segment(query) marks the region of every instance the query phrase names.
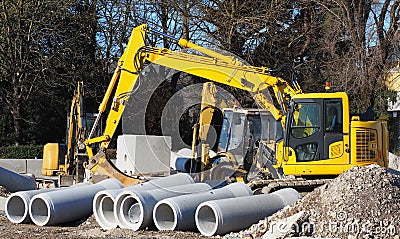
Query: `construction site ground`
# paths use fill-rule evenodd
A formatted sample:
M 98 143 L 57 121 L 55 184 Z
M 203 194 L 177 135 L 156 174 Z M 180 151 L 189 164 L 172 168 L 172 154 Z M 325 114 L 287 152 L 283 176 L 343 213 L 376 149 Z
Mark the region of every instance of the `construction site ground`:
M 4 211 L 0 211 L 0 238 L 31 239 L 31 238 L 50 239 L 58 238 L 61 239 L 72 239 L 95 238 L 161 238 L 165 239 L 172 238 L 189 238 L 209 238 L 204 236 L 199 233 L 191 232 L 163 231 L 158 231 L 154 229 L 144 230 L 135 232 L 129 229 L 124 229 L 118 228 L 107 231 L 101 229 L 93 216 L 81 221 L 71 224 L 55 226 L 45 226 L 41 227 L 34 224 L 13 224 L 8 220 Z
M 303 236 L 319 238 L 344 238 L 348 239 L 365 238 L 391 238 L 400 239 L 400 158 L 391 153 L 390 169 L 386 169 L 376 165 L 371 165 L 364 167 L 355 167 L 344 173 L 329 183 L 319 187 L 310 193 L 304 194 L 302 199 L 267 218 L 256 223 L 248 229 L 238 232 L 225 235 L 224 239 L 234 239 L 241 238 L 245 235 L 251 234 L 255 238 L 283 238 Z M 0 210 L 0 238 L 42 238 L 61 238 L 65 239 L 80 238 L 208 238 L 196 232 L 158 231 L 154 227 L 135 232 L 129 229 L 116 228 L 108 231 L 102 230 L 93 215 L 80 221 L 70 224 L 54 226 L 39 226 L 32 224 L 14 224 L 7 219 L 5 212 Z M 6 197 L 8 193 L 0 189 L 0 196 Z
M 267 239 L 306 236 L 316 238 L 340 238 L 347 239 L 370 238 L 400 238 L 400 183 L 399 158 L 395 157 L 389 165 L 393 167 L 388 169 L 375 165 L 370 165 L 363 167 L 354 167 L 340 175 L 330 182 L 317 188 L 292 205 L 284 208 L 273 215 L 255 224 L 248 229 L 240 232 L 225 235 L 225 239 L 241 238 L 244 234 L 250 234 L 254 237 L 261 237 Z M 397 165 L 391 165 L 394 159 Z

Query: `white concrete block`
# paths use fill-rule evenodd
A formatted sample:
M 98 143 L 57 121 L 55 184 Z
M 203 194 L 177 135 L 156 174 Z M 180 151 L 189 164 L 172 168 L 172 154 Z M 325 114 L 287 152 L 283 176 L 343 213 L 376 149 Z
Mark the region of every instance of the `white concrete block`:
M 30 173 L 38 177 L 44 176 L 42 174 L 42 159 L 26 159 L 27 171 L 27 173 Z
M 118 137 L 117 144 L 117 154 L 116 167 L 121 171 L 129 175 L 134 174 L 169 173 L 170 169 L 171 137 L 167 136 L 131 135 L 122 135 Z
M 30 173 L 35 175 L 36 176 L 42 176 L 42 159 L 0 159 L 0 167 L 10 170 L 17 173 Z
M 27 164 L 26 159 L 0 159 L 0 167 L 2 167 L 11 171 L 18 173 L 27 173 Z

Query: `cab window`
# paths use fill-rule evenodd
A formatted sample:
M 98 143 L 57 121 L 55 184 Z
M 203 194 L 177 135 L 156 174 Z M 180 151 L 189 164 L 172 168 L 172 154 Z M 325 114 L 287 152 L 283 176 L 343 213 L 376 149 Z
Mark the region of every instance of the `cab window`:
M 245 123 L 246 117 L 244 114 L 233 114 L 231 128 L 230 142 L 228 148 L 228 150 L 236 149 L 242 143 L 244 134 L 245 127 Z
M 342 105 L 341 101 L 328 101 L 326 102 L 325 103 L 325 131 L 329 133 L 341 133 L 343 132 L 342 111 Z
M 291 125 L 292 131 L 291 130 L 292 135 L 296 138 L 305 138 L 310 136 L 316 133 L 320 130 L 320 125 L 319 114 L 320 108 L 319 104 L 315 103 L 298 103 L 294 111 Z

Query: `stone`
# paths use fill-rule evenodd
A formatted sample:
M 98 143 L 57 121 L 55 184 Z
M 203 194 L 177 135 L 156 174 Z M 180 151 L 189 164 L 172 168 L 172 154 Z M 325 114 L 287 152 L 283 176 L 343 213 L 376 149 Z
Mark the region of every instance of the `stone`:
M 119 135 L 117 141 L 117 155 L 116 166 L 119 170 L 128 175 L 141 174 L 145 175 L 150 174 L 168 175 L 170 171 L 171 137 L 167 136 L 130 135 Z

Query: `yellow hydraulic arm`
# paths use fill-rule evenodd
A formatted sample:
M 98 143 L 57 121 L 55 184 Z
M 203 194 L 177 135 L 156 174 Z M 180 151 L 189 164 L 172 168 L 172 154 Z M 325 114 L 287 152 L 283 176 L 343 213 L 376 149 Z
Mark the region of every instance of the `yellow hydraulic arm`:
M 77 167 L 73 166 L 77 158 L 77 154 L 80 150 L 84 150 L 84 142 L 86 135 L 86 126 L 85 113 L 83 101 L 84 95 L 83 81 L 79 81 L 77 87 L 75 94 L 71 103 L 71 107 L 70 111 L 67 141 L 67 150 L 65 163 L 64 167 L 65 167 L 64 171 L 66 171 L 69 175 L 73 174 L 74 170 L 77 170 Z
M 132 91 L 138 77 L 134 61 L 136 52 L 145 45 L 145 40 L 146 26 L 142 25 L 133 30 L 129 41 L 123 54 L 118 61 L 118 65 L 114 72 L 102 102 L 99 107 L 99 112 L 88 138 L 85 142 L 86 148 L 89 158 L 87 168 L 91 169 L 93 176 L 93 180 L 96 181 L 96 176 L 103 178 L 106 176 L 115 178 L 121 181 L 124 185 L 128 185 L 138 183 L 138 179 L 126 176 L 110 164 L 106 159 L 105 152 L 114 134 L 121 119 L 125 106 L 123 102 L 127 100 L 131 91 Z M 102 116 L 106 111 L 107 105 L 112 99 L 112 105 L 107 116 L 105 129 L 102 136 L 97 137 L 93 137 L 96 129 Z M 91 146 L 96 143 L 100 143 L 100 151 L 94 156 Z M 112 93 L 115 91 L 114 96 Z
M 102 102 L 99 108 L 99 113 L 91 132 L 85 143 L 90 160 L 88 166 L 93 172 L 100 171 L 108 176 L 115 177 L 123 181 L 127 176 L 123 175 L 107 163 L 105 158 L 104 151 L 108 146 L 113 135 L 120 121 L 125 107 L 125 103 L 129 97 L 137 80 L 139 72 L 143 69 L 145 62 L 149 62 L 187 73 L 207 79 L 211 81 L 220 83 L 251 92 L 255 100 L 261 108 L 270 110 L 274 117 L 284 123 L 287 109 L 287 103 L 291 96 L 302 93 L 300 87 L 296 84 L 292 87 L 284 80 L 280 78 L 272 76 L 268 73 L 268 68 L 243 65 L 244 64 L 234 57 L 224 55 L 192 43 L 184 39 L 178 39 L 165 35 L 176 41 L 181 47 L 190 48 L 202 54 L 198 55 L 174 51 L 163 48 L 145 46 L 145 40 L 146 32 L 150 31 L 156 33 L 163 34 L 150 29 L 145 25 L 141 25 L 133 29 L 133 30 L 125 51 L 119 60 L 118 64 Z M 106 111 L 107 104 L 112 99 L 112 105 L 107 116 L 106 125 L 103 135 L 98 137 L 93 137 L 95 129 L 100 120 L 100 118 Z M 272 101 L 268 98 L 269 94 L 264 94 L 263 91 L 268 91 L 272 89 L 280 107 L 276 107 Z M 94 157 L 91 146 L 93 143 L 101 143 L 100 151 Z M 115 91 L 114 95 L 111 94 Z
M 180 39 L 178 44 L 184 47 L 189 47 L 201 53 L 209 55 L 210 56 L 203 56 L 173 51 L 168 49 L 153 47 L 146 47 L 141 49 L 137 54 L 141 65 L 147 60 L 147 61 L 204 78 L 213 81 L 254 93 L 253 97 L 257 103 L 261 108 L 270 110 L 276 119 L 284 121 L 284 116 L 287 109 L 287 102 L 291 96 L 302 93 L 300 87 L 296 84 L 293 89 L 286 81 L 280 78 L 272 76 L 268 73 L 268 68 L 248 66 L 243 65 L 237 60 L 231 57 L 225 56 L 205 48 L 198 46 L 183 39 Z M 271 100 L 267 98 L 263 91 L 270 88 L 274 91 L 275 97 L 278 101 L 280 108 L 276 107 Z
M 193 132 L 192 149 L 192 159 L 195 159 L 196 145 L 197 140 L 199 140 L 198 149 L 201 156 L 201 167 L 202 167 L 201 171 L 204 171 L 206 165 L 209 165 L 208 158 L 209 146 L 206 141 L 214 114 L 216 105 L 220 108 L 229 108 L 234 107 L 234 101 L 230 106 L 228 101 L 219 99 L 217 89 L 214 83 L 210 82 L 203 83 L 201 106 L 200 110 L 199 123 L 195 124 Z
M 200 112 L 198 127 L 199 127 L 198 134 L 198 138 L 202 141 L 206 141 L 207 137 L 213 116 L 215 111 L 215 107 L 221 108 L 230 108 L 234 107 L 234 102 L 228 102 L 225 100 L 221 100 L 217 96 L 217 89 L 215 85 L 211 82 L 207 82 L 203 84 L 202 95 L 201 105 Z

